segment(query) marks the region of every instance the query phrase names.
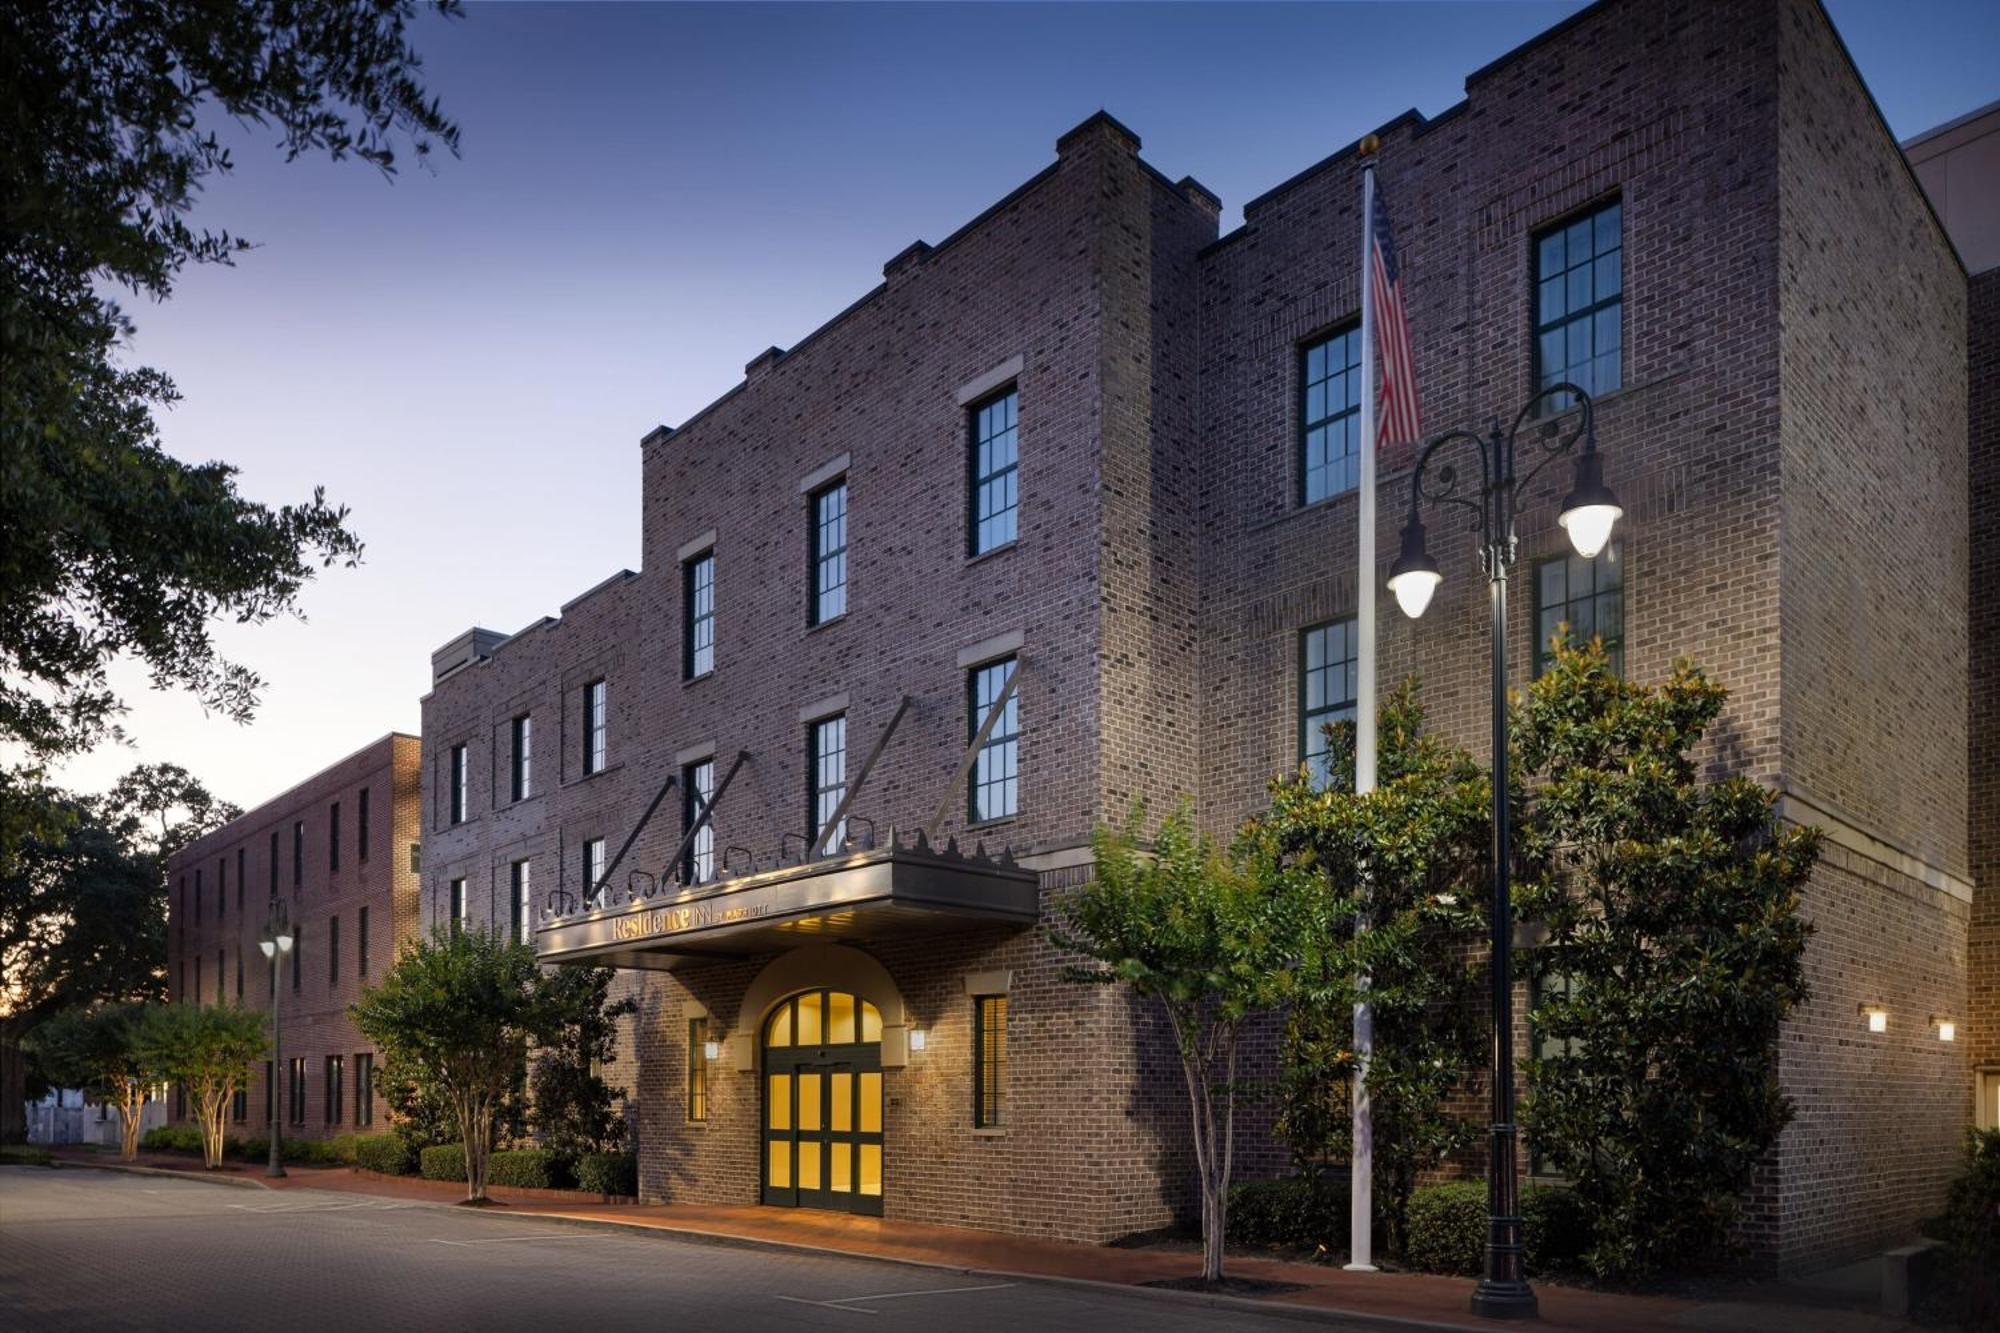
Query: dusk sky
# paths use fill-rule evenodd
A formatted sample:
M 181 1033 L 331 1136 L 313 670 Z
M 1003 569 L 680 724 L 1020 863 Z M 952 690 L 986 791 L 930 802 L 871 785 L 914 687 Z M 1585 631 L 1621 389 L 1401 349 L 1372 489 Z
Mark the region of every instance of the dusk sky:
M 304 595 L 309 621 L 219 629 L 221 647 L 270 682 L 253 726 L 207 717 L 189 696 L 150 691 L 142 670 L 119 669 L 135 747 L 107 746 L 64 770 L 71 785 L 96 790 L 142 759 L 184 763 L 225 797 L 250 807 L 391 729 L 416 731 L 431 650 L 473 623 L 511 633 L 622 567 L 639 567 L 639 437 L 658 423 L 677 424 L 740 380 L 744 363 L 767 345 L 789 346 L 877 283 L 882 263 L 915 239 L 938 240 L 1051 161 L 1057 135 L 1101 107 L 1141 134 L 1146 158 L 1172 178 L 1191 173 L 1225 200 L 1224 229 L 1239 221 L 1241 203 L 1410 107 L 1435 115 L 1461 98 L 1463 76 L 1581 6 L 1523 3 L 1103 6 L 473 5 L 462 21 L 419 24 L 429 86 L 463 130 L 462 156 L 385 180 L 361 163 L 283 162 L 267 129 L 235 134 L 236 172 L 208 188 L 195 219 L 261 243 L 234 267 L 187 271 L 168 305 L 136 305 L 135 359 L 171 373 L 186 399 L 164 419 L 165 445 L 179 457 L 235 463 L 245 493 L 273 504 L 305 497 L 316 483 L 350 507 L 368 553 L 361 569 L 325 571 Z M 1830 11 L 1899 138 L 2000 98 L 2000 6 L 1986 0 L 1832 0 Z

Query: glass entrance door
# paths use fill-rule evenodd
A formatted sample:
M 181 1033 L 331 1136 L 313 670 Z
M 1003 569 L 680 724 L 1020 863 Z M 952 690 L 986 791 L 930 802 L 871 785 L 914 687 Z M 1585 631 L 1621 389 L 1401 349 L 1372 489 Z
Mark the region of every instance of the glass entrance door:
M 764 1048 L 764 1202 L 880 1215 L 883 1183 L 882 1080 L 880 1069 L 880 1015 L 873 1005 L 846 993 L 817 991 L 793 997 L 775 1010 L 766 1026 Z

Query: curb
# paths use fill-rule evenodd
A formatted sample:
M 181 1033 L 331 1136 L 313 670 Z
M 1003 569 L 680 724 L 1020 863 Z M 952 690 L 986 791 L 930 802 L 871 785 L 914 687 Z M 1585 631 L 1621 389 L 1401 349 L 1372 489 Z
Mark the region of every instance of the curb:
M 273 1188 L 259 1179 L 237 1175 L 201 1173 L 172 1169 L 148 1167 L 121 1163 L 85 1161 L 57 1157 L 50 1165 L 56 1169 L 77 1169 L 96 1170 L 222 1185 L 263 1190 Z
M 463 1211 L 516 1222 L 539 1220 L 585 1229 L 627 1234 L 640 1233 L 669 1239 L 753 1249 L 878 1262 L 943 1273 L 1055 1285 L 1128 1296 L 1150 1301 L 1361 1329 L 1379 1329 L 1389 1333 L 1473 1333 L 1485 1324 L 1447 1323 L 1327 1307 L 1305 1306 L 1211 1293 L 1173 1290 L 1112 1281 L 964 1265 L 723 1232 L 655 1226 L 642 1223 L 553 1213 L 522 1213 L 511 1216 L 478 1209 Z

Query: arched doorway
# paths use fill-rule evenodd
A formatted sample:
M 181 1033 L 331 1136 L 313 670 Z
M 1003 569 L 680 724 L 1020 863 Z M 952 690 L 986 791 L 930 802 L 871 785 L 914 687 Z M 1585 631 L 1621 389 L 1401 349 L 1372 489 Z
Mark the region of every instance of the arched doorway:
M 762 1027 L 763 1075 L 763 1203 L 881 1215 L 883 1160 L 881 1047 L 884 1022 L 877 1006 L 851 992 L 834 989 L 811 989 L 793 995 L 774 1007 Z

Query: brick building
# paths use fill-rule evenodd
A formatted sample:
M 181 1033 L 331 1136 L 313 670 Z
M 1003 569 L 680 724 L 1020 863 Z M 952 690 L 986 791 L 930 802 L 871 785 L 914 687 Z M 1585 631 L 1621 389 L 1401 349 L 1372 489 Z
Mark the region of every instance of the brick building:
M 1145 163 L 1135 134 L 1100 113 L 1058 139 L 1054 162 L 953 235 L 892 257 L 880 285 L 793 348 L 765 350 L 722 399 L 641 441 L 643 560 L 515 635 L 473 629 L 439 651 L 423 713 L 423 920 L 519 931 L 548 959 L 615 963 L 639 1003 L 617 1076 L 633 1093 L 643 1196 L 681 1202 L 804 1204 L 1098 1241 L 1159 1225 L 1186 1206 L 1179 1081 L 1157 1021 L 1118 991 L 1069 985 L 1038 922 L 1089 870 L 1088 833 L 1142 797 L 1158 812 L 1186 796 L 1216 832 L 1258 807 L 1266 778 L 1311 758 L 1313 724 L 1351 708 L 1359 160 L 1343 148 L 1245 206 L 1244 226 L 1218 237 L 1219 201 Z M 1733 690 L 1706 759 L 1774 786 L 1788 815 L 1828 835 L 1809 896 L 1811 993 L 1782 1038 L 1781 1075 L 1798 1108 L 1754 1199 L 1751 1238 L 1770 1263 L 1801 1268 L 1902 1240 L 1936 1206 L 1974 1099 L 1967 1047 L 1995 1065 L 1993 613 L 1972 603 L 1968 569 L 1994 570 L 1993 283 L 1972 282 L 1815 0 L 1605 0 L 1471 75 L 1458 107 L 1388 122 L 1377 163 L 1397 223 L 1427 429 L 1485 422 L 1559 377 L 1593 389 L 1607 476 L 1627 510 L 1615 544 L 1593 562 L 1566 555 L 1550 481 L 1522 513 L 1511 669 L 1524 680 L 1556 621 L 1598 628 L 1641 680 L 1691 655 Z M 1447 581 L 1423 622 L 1383 619 L 1381 680 L 1420 670 L 1434 721 L 1479 754 L 1486 748 L 1485 605 L 1468 537 L 1432 526 Z M 1377 550 L 1392 551 L 1411 459 L 1384 459 Z M 1281 1165 L 1254 1129 L 1239 1148 L 1251 1172 Z
M 375 1085 L 376 1055 L 346 1013 L 364 985 L 380 979 L 399 941 L 408 938 L 418 922 L 419 740 L 412 735 L 389 734 L 185 847 L 169 860 L 169 998 L 197 1003 L 227 1001 L 262 1011 L 271 1004 L 272 966 L 258 946 L 274 902 L 282 902 L 294 931 L 295 946 L 279 965 L 281 1066 L 277 1088 L 286 1135 L 316 1138 L 386 1125 L 387 1109 Z M 249 1136 L 267 1132 L 274 1088 L 268 1059 L 231 1108 L 229 1132 Z M 184 1119 L 189 1109 L 178 1099 L 172 1113 Z

